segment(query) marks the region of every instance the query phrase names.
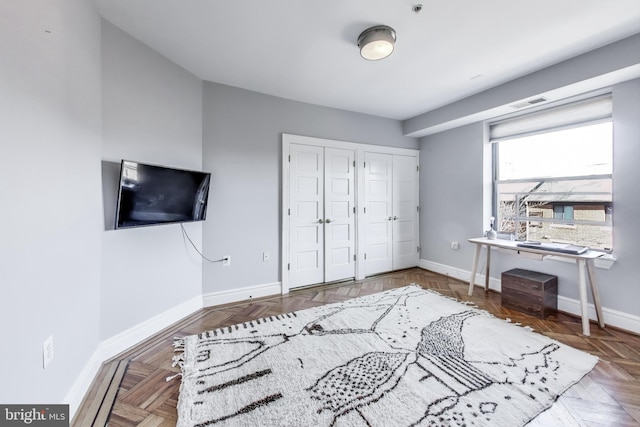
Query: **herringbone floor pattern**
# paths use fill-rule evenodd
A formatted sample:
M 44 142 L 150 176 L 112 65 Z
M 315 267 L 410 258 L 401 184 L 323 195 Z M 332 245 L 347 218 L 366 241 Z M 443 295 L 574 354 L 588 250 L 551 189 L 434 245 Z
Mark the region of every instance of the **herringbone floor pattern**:
M 180 383 L 179 379 L 167 382 L 166 378 L 179 372 L 178 368 L 171 367 L 173 337 L 193 334 L 272 315 L 290 312 L 353 298 L 415 283 L 460 300 L 471 301 L 500 318 L 507 318 L 531 327 L 538 332 L 564 343 L 591 353 L 601 358 L 596 368 L 562 396 L 553 407 L 532 421 L 528 426 L 640 426 L 640 336 L 610 328 L 602 329 L 593 324 L 591 337 L 582 336 L 579 318 L 559 313 L 541 320 L 500 306 L 500 294 L 476 288 L 473 298 L 466 295 L 468 285 L 464 282 L 416 268 L 365 279 L 292 291 L 290 295 L 264 298 L 257 300 L 203 309 L 104 364 L 71 425 L 78 427 L 107 425 L 111 427 L 140 426 L 176 426 L 176 408 Z

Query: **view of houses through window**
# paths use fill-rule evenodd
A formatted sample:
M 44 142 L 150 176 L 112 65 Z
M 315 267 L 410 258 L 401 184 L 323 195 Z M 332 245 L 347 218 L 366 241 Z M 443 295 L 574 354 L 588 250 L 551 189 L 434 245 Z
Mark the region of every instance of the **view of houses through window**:
M 528 136 L 516 137 L 494 143 L 494 207 L 498 232 L 514 234 L 516 239 L 581 245 L 604 251 L 611 251 L 613 247 L 612 229 L 613 195 L 612 181 L 613 139 L 611 118 L 553 131 L 546 131 Z

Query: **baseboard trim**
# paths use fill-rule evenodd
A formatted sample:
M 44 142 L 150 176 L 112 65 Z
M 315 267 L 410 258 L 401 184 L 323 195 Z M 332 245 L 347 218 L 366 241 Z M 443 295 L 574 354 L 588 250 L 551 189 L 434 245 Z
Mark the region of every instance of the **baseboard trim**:
M 205 307 L 213 306 L 248 300 L 256 298 L 282 294 L 282 286 L 281 282 L 274 282 L 265 284 L 229 290 L 214 292 L 203 295 L 203 303 Z
M 225 291 L 211 293 L 195 297 L 164 312 L 126 330 L 100 343 L 81 372 L 65 397 L 64 401 L 70 405 L 70 418 L 72 419 L 82 402 L 94 379 L 104 362 L 176 322 L 204 307 L 241 301 L 261 297 L 281 294 L 281 282 L 275 282 L 266 284 Z
M 81 404 L 86 394 L 90 388 L 104 360 L 100 354 L 100 344 L 90 358 L 68 392 L 63 401 L 69 405 L 70 420 L 73 420 L 75 415 Z
M 197 296 L 167 310 L 120 333 L 100 343 L 70 389 L 65 397 L 64 402 L 70 404 L 70 419 L 72 419 L 80 406 L 95 377 L 105 361 L 128 349 L 167 327 L 202 308 L 202 296 Z
M 469 282 L 471 276 L 471 272 L 466 270 L 457 268 L 427 260 L 421 259 L 419 262 L 419 267 L 431 271 L 458 279 L 464 281 Z M 501 281 L 497 279 L 490 277 L 489 284 L 489 288 L 498 292 L 501 292 Z M 485 287 L 485 276 L 482 272 L 478 272 L 474 285 Z
M 602 308 L 605 324 L 621 329 L 638 334 L 640 334 L 640 317 L 627 313 L 604 307 Z M 558 296 L 558 310 L 561 311 L 579 316 L 581 312 L 579 299 L 577 300 L 561 296 Z M 588 303 L 588 317 L 592 320 L 596 320 L 597 316 L 594 304 Z
M 603 307 L 603 313 L 605 324 L 628 331 L 633 333 L 640 334 L 640 316 L 635 315 Z M 469 282 L 471 275 L 471 271 L 449 266 L 431 261 L 427 260 L 421 259 L 418 267 L 431 271 L 458 279 L 464 281 Z M 581 315 L 580 301 L 562 296 L 558 296 L 558 310 L 578 316 Z M 489 283 L 490 289 L 501 292 L 501 280 L 491 277 Z M 597 317 L 594 304 L 589 303 L 588 306 L 588 315 L 591 320 L 596 320 Z M 475 281 L 475 285 L 484 286 L 485 280 L 485 275 L 478 274 Z

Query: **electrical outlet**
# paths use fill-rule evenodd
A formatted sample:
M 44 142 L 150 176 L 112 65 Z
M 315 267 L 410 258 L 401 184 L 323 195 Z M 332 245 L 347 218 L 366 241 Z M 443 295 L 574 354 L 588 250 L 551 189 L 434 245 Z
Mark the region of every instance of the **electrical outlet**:
M 459 248 L 459 243 L 456 241 L 451 241 L 451 242 L 450 246 L 452 250 L 458 250 Z
M 231 259 L 230 255 L 225 255 L 224 257 L 223 255 L 223 260 L 222 265 L 225 266 L 230 266 L 231 264 Z
M 263 252 L 263 262 L 268 262 L 269 260 L 269 252 Z
M 47 367 L 52 360 L 54 355 L 54 350 L 53 337 L 51 334 L 43 343 L 43 369 L 47 368 Z

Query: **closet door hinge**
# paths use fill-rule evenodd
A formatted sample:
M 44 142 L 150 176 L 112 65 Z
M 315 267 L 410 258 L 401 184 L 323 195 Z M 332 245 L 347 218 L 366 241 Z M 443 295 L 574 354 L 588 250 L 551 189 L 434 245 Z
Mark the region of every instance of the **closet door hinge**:
M 419 172 L 419 165 L 415 168 L 417 168 L 417 172 Z
M 288 216 L 290 216 L 290 208 L 288 208 Z
M 368 259 L 367 258 L 366 252 L 364 255 L 364 260 Z
M 356 212 L 356 208 L 354 205 L 353 210 L 354 215 Z
M 353 163 L 353 167 L 356 167 L 356 162 L 354 159 Z
M 287 270 L 290 270 L 290 263 L 288 263 Z
M 364 212 L 366 215 L 366 207 L 364 207 Z
M 420 207 L 419 206 L 415 207 L 417 208 L 417 212 L 420 212 Z
M 420 253 L 420 246 L 417 246 L 417 252 Z
M 357 260 L 357 256 L 358 255 L 354 254 L 353 259 L 355 262 Z
M 366 168 L 366 162 L 364 162 L 363 165 L 364 168 Z
M 291 155 L 288 155 L 288 162 L 291 162 Z

